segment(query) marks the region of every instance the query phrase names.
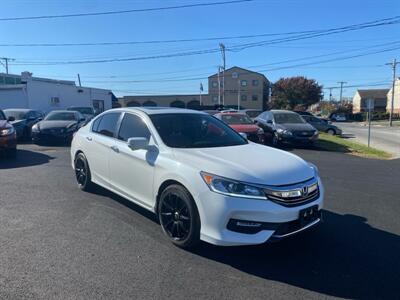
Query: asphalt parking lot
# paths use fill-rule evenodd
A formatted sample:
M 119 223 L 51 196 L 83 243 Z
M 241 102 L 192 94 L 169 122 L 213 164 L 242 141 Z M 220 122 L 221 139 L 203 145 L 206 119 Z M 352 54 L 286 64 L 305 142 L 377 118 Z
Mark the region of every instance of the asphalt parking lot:
M 194 251 L 185 251 L 173 246 L 162 233 L 161 229 L 151 214 L 119 197 L 101 189 L 92 194 L 81 192 L 76 186 L 69 158 L 69 148 L 21 145 L 15 161 L 0 160 L 0 299 L 40 299 L 93 299 L 97 298 L 120 299 L 168 298 L 183 299 L 223 299 L 279 299 L 298 298 L 311 299 L 335 297 L 365 299 L 392 299 L 400 297 L 400 281 L 400 159 L 379 161 L 342 154 L 309 150 L 294 150 L 293 152 L 314 163 L 319 167 L 326 190 L 324 223 L 316 229 L 278 243 L 258 246 L 226 248 L 202 244 Z

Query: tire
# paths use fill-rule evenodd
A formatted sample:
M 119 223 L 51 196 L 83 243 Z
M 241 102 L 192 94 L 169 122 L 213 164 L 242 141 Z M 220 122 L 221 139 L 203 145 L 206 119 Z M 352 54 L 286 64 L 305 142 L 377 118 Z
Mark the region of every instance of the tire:
M 197 208 L 193 199 L 189 192 L 182 186 L 177 184 L 174 184 L 167 187 L 162 193 L 159 200 L 158 209 L 158 217 L 163 231 L 173 244 L 181 248 L 187 249 L 195 247 L 200 241 L 200 228 L 201 226 L 199 214 Z
M 77 182 L 79 188 L 84 191 L 92 191 L 94 187 L 94 183 L 91 180 L 91 175 L 89 166 L 86 158 L 84 154 L 80 153 L 76 155 L 74 163 L 75 175 Z
M 336 135 L 336 131 L 333 129 L 328 129 L 326 132 L 330 135 Z

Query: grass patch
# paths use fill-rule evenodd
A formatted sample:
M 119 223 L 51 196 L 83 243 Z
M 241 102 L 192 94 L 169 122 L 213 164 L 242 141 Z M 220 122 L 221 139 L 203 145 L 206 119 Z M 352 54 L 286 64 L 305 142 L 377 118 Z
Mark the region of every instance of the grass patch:
M 343 138 L 326 134 L 327 133 L 320 133 L 319 138 L 315 145 L 319 150 L 338 152 L 347 153 L 355 155 L 369 158 L 384 159 L 391 159 L 392 155 L 384 151 L 369 147 L 365 145 L 355 142 L 349 141 Z

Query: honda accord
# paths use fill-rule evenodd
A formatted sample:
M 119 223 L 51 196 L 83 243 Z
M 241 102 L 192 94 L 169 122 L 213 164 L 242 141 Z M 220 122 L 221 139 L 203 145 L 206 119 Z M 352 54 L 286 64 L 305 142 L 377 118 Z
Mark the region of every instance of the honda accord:
M 268 241 L 281 239 L 300 232 L 321 222 L 321 210 L 323 203 L 324 190 L 316 167 L 293 154 L 269 147 L 249 142 L 222 121 L 202 112 L 176 108 L 137 107 L 108 110 L 92 120 L 75 134 L 71 147 L 71 160 L 79 188 L 85 191 L 91 190 L 97 184 L 155 213 L 158 217 L 163 231 L 175 245 L 185 248 L 194 246 L 201 240 L 214 244 L 226 246 L 260 244 Z M 244 162 L 243 157 L 251 158 Z

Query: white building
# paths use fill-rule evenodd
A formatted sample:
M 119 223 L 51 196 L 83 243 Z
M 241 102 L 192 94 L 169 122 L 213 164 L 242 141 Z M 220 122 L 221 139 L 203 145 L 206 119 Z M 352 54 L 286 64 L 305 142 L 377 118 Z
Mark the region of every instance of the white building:
M 76 86 L 74 81 L 55 80 L 51 79 L 34 77 L 28 72 L 24 72 L 19 75 L 0 73 L 0 109 L 15 108 L 28 108 L 41 110 L 46 113 L 52 110 L 61 109 L 65 109 L 71 106 L 85 106 L 92 107 L 100 112 L 112 108 L 112 101 L 113 95 L 111 91 L 102 89 Z

